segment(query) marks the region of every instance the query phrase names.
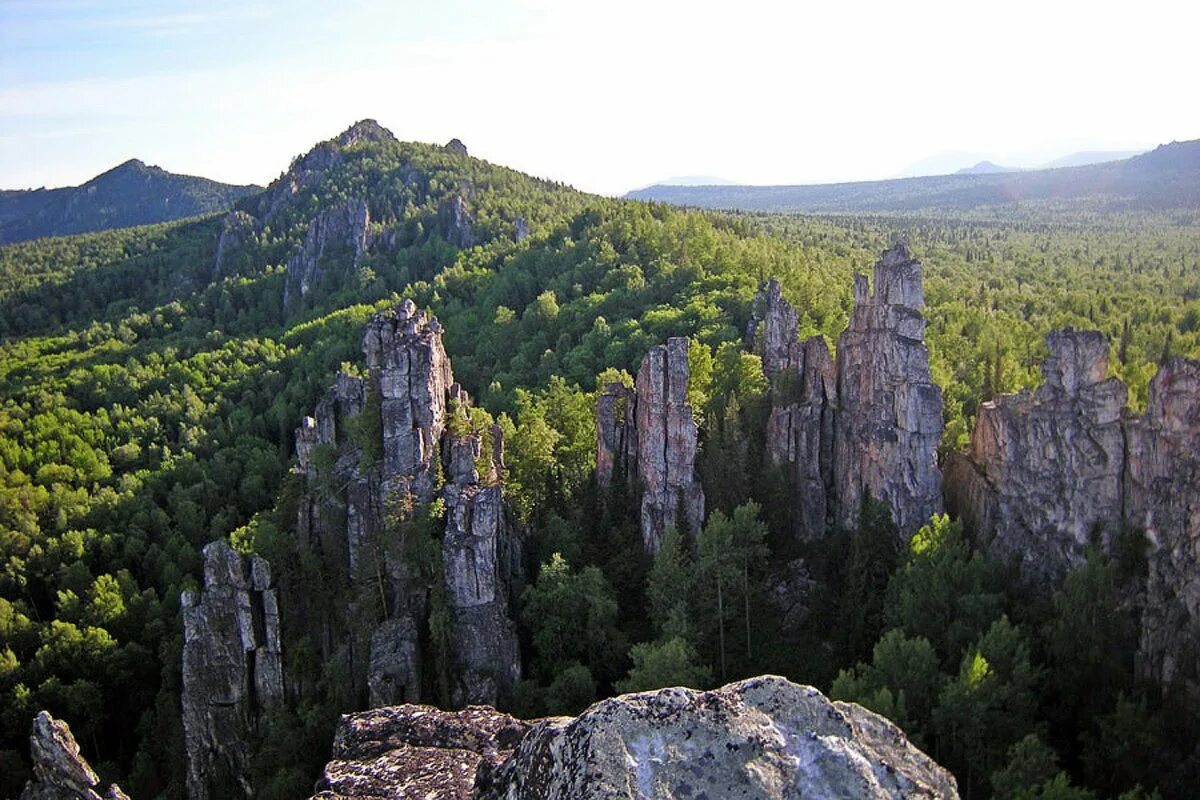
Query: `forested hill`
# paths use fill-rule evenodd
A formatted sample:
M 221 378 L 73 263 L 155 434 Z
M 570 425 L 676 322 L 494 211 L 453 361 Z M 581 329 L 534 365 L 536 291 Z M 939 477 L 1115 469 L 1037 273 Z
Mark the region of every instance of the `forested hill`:
M 133 158 L 79 186 L 50 189 L 0 191 L 0 243 L 4 243 L 163 222 L 227 209 L 239 198 L 261 191 L 261 187 L 230 185 L 200 177 L 174 174 Z
M 183 797 L 184 751 L 180 714 L 181 590 L 198 588 L 204 545 L 219 539 L 266 554 L 278 575 L 303 575 L 312 555 L 297 547 L 293 433 L 341 369 L 361 369 L 364 324 L 405 297 L 438 316 L 456 379 L 505 430 L 506 489 L 547 577 L 522 614 L 562 625 L 535 629 L 552 646 L 531 662 L 525 701 L 533 716 L 571 710 L 624 680 L 653 633 L 643 563 L 589 494 L 596 460 L 596 386 L 629 377 L 650 348 L 673 336 L 691 337 L 691 402 L 700 422 L 698 466 L 713 510 L 754 520 L 753 496 L 773 538 L 788 504 L 771 501 L 760 469 L 769 396 L 760 361 L 742 342 L 760 282 L 773 275 L 797 313 L 798 334 L 836 340 L 853 308 L 853 273 L 865 271 L 899 232 L 923 261 L 932 375 L 945 395 L 946 449 L 961 445 L 980 399 L 1037 384 L 1047 331 L 1070 326 L 1101 330 L 1113 341 L 1112 373 L 1128 382 L 1137 406 L 1161 359 L 1200 355 L 1200 238 L 1195 227 L 1123 223 L 1085 228 L 886 219 L 738 216 L 596 197 L 470 157 L 463 146 L 401 142 L 375 123 L 362 122 L 295 159 L 269 188 L 209 217 L 0 246 L 0 797 L 16 796 L 28 774 L 28 725 L 41 708 L 70 723 L 89 762 L 135 798 Z M 1053 606 L 982 600 L 967 629 L 941 625 L 912 713 L 926 719 L 943 684 L 955 688 L 965 648 L 994 625 L 1022 654 L 1019 695 L 1005 682 L 984 694 L 950 694 L 946 726 L 977 718 L 979 724 L 946 743 L 973 772 L 979 798 L 1015 741 L 1032 748 L 1108 796 L 1142 785 L 1189 785 L 1169 743 L 1189 742 L 1166 707 L 1120 691 L 1132 685 L 1129 651 L 1053 631 L 1088 631 L 1082 619 L 1121 619 L 1100 592 Z M 862 611 L 851 634 L 837 603 L 865 597 L 864 587 L 843 581 L 846 592 L 815 590 L 810 637 L 797 646 L 765 635 L 729 646 L 728 678 L 771 671 L 829 688 L 840 670 L 869 660 L 882 632 L 882 610 Z M 257 798 L 307 797 L 342 708 L 316 701 L 274 721 L 277 746 L 257 756 Z M 721 629 L 709 580 L 696 595 L 704 613 L 673 628 L 694 639 L 703 674 L 715 678 Z M 290 637 L 286 652 L 308 670 L 302 687 L 313 697 L 344 678 Z M 976 588 L 946 588 L 946 597 L 993 592 L 963 556 L 944 568 Z M 1076 658 L 1093 658 L 1092 677 L 1053 683 Z M 851 547 L 812 560 L 836 574 Z M 870 579 L 880 603 L 889 574 L 885 569 Z M 976 713 L 982 701 L 1017 710 Z M 777 615 L 739 601 L 758 620 Z M 321 599 L 321 575 L 304 590 Z M 753 572 L 747 586 L 768 585 Z
M 1124 160 L 1068 168 L 996 173 L 982 172 L 878 181 L 794 186 L 653 186 L 631 192 L 628 197 L 705 208 L 782 212 L 874 213 L 891 212 L 976 212 L 982 215 L 1005 215 L 1014 212 L 1071 212 L 1082 213 L 1200 209 L 1200 139 L 1163 145 L 1150 152 Z

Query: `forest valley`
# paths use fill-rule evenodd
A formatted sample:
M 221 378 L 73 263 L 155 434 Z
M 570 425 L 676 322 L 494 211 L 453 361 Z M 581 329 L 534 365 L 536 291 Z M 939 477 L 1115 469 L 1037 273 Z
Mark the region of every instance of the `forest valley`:
M 1200 642 L 1196 587 L 1200 464 L 1200 223 L 1194 209 L 1095 213 L 1036 207 L 1004 220 L 945 215 L 810 216 L 701 211 L 591 196 L 469 157 L 464 146 L 405 143 L 368 120 L 296 158 L 276 182 L 225 214 L 0 247 L 0 796 L 17 796 L 30 775 L 27 734 L 40 709 L 69 722 L 90 764 L 134 798 L 307 797 L 327 759 L 337 715 L 379 704 L 416 701 L 448 708 L 484 702 L 523 717 L 578 713 L 599 697 L 672 685 L 706 688 L 770 672 L 882 713 L 955 777 L 966 798 L 1188 797 L 1200 780 Z

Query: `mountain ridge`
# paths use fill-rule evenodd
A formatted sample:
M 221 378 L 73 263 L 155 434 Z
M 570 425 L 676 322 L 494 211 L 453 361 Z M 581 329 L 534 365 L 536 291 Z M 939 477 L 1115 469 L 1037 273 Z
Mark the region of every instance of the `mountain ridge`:
M 132 157 L 77 186 L 30 189 L 0 190 L 0 245 L 50 236 L 59 236 L 165 222 L 224 210 L 240 199 L 263 190 L 257 185 L 232 185 L 197 176 L 176 174 Z
M 1087 165 L 1014 172 L 992 172 L 901 178 L 887 180 L 800 185 L 709 187 L 656 186 L 628 193 L 625 197 L 705 208 L 768 212 L 842 213 L 977 211 L 1007 209 L 1033 204 L 1061 207 L 1073 211 L 1114 211 L 1200 208 L 1200 139 L 1159 145 L 1156 149 L 1124 160 Z

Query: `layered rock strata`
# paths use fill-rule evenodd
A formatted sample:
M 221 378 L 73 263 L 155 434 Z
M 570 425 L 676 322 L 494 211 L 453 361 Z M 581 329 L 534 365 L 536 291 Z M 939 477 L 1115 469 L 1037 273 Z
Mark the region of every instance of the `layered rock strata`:
M 1106 545 L 1122 524 L 1125 447 L 1122 415 L 1128 391 L 1120 381 L 1106 378 L 1109 352 L 1108 338 L 1098 332 L 1065 330 L 1047 336 L 1050 354 L 1041 367 L 1046 382 L 1036 390 L 1000 396 L 980 406 L 968 453 L 947 458 L 947 501 L 981 543 L 999 556 L 1019 562 L 1024 575 L 1048 585 L 1082 563 L 1088 544 Z
M 100 779 L 83 757 L 67 723 L 53 718 L 47 711 L 40 711 L 34 720 L 30 736 L 30 753 L 33 765 L 34 777 L 26 783 L 18 800 L 129 800 L 116 783 L 111 785 L 101 793 Z
M 839 337 L 836 360 L 838 413 L 835 421 L 834 470 L 835 519 L 842 528 L 856 528 L 865 496 L 890 505 L 896 525 L 905 539 L 942 509 L 942 478 L 935 453 L 943 431 L 941 390 L 931 378 L 928 350 L 924 343 L 922 267 L 901 243 L 886 251 L 875 265 L 873 286 L 868 289 L 866 276 L 856 275 L 854 289 L 855 306 L 847 329 Z
M 266 712 L 283 697 L 278 604 L 267 562 L 257 556 L 245 557 L 233 551 L 224 541 L 217 541 L 204 548 L 204 592 L 185 591 L 181 600 L 184 630 L 182 677 L 182 707 L 187 761 L 187 783 L 190 800 L 245 797 L 252 796 L 249 774 L 251 746 L 261 731 Z
M 620 384 L 608 384 L 598 399 L 598 420 L 597 479 L 601 487 L 609 489 L 617 473 L 640 492 L 640 526 L 644 544 L 648 551 L 657 552 L 666 528 L 673 526 L 693 536 L 703 524 L 705 499 L 695 468 L 698 430 L 687 397 L 689 375 L 687 338 L 674 337 L 650 350 L 644 358 L 632 391 Z
M 453 714 L 419 706 L 403 706 L 343 717 L 335 740 L 334 755 L 317 787 L 316 800 L 419 796 L 425 800 L 529 800 L 551 798 L 733 797 L 768 800 L 788 798 L 957 798 L 955 778 L 908 742 L 903 732 L 883 718 L 853 704 L 829 701 L 814 688 L 795 685 L 780 677 L 763 676 L 707 692 L 678 688 L 622 696 L 596 703 L 577 718 L 553 718 L 527 723 L 478 706 Z
M 344 619 L 337 623 L 323 610 L 327 629 L 341 631 L 323 639 L 324 656 L 344 662 L 354 684 L 354 702 L 378 705 L 420 700 L 431 677 L 422 675 L 422 631 L 426 628 L 433 582 L 441 582 L 453 621 L 454 664 L 443 668 L 452 674 L 449 703 L 495 702 L 512 690 L 521 673 L 516 634 L 508 606 L 520 563 L 518 536 L 506 510 L 500 481 L 503 471 L 503 442 L 498 428 L 476 430 L 470 420 L 470 398 L 454 381 L 439 322 L 406 301 L 397 308 L 372 318 L 363 336 L 367 376 L 342 375 L 296 432 L 297 470 L 306 476 L 307 491 L 301 500 L 298 527 L 301 536 L 318 547 L 329 570 L 343 581 L 342 596 L 352 596 L 354 586 L 373 585 L 384 607 L 383 620 L 371 630 L 367 641 L 354 641 L 349 616 L 361 616 L 343 603 Z M 428 575 L 430 565 L 415 564 L 404 552 L 405 525 L 418 520 L 436 497 L 445 502 L 445 529 L 441 539 L 440 575 Z

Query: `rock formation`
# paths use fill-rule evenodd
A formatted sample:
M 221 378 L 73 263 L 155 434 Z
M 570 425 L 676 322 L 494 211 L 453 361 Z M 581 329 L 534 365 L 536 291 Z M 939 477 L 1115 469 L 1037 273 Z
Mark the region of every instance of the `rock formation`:
M 439 212 L 440 226 L 447 241 L 461 249 L 468 249 L 476 244 L 473 219 L 469 211 L 464 197 L 461 193 L 453 196 L 441 204 Z
M 1175 359 L 1163 366 L 1150 383 L 1148 407 L 1144 416 L 1127 421 L 1124 487 L 1126 524 L 1134 529 L 1144 531 L 1150 543 L 1146 601 L 1143 614 L 1140 648 L 1143 671 L 1165 685 L 1175 683 L 1185 686 L 1194 697 L 1200 697 L 1200 361 Z
M 699 531 L 704 519 L 704 494 L 695 470 L 698 431 L 687 397 L 689 375 L 687 338 L 676 337 L 651 349 L 644 358 L 632 391 L 620 384 L 609 384 L 602 392 L 598 402 L 598 424 L 597 477 L 600 487 L 609 488 L 618 470 L 630 484 L 641 490 L 640 525 L 645 547 L 652 552 L 657 551 L 665 531 L 670 525 L 693 535 Z
M 771 278 L 760 290 L 756 299 L 755 332 L 750 341 L 756 345 L 772 389 L 772 405 L 767 427 L 766 453 L 772 464 L 786 470 L 789 480 L 794 536 L 801 541 L 818 539 L 828 531 L 832 511 L 834 432 L 837 393 L 835 365 L 824 340 L 817 335 L 802 342 L 797 340 L 798 314 L 783 297 L 778 282 Z
M 999 396 L 980 406 L 968 454 L 948 457 L 946 489 L 948 504 L 959 514 L 980 543 L 999 556 L 1019 561 L 1024 575 L 1047 585 L 1082 563 L 1088 543 L 1105 544 L 1121 528 L 1123 504 L 1124 440 L 1121 416 L 1128 396 L 1125 386 L 1117 379 L 1106 379 L 1109 349 L 1107 338 L 1098 332 L 1068 330 L 1047 336 L 1050 354 L 1041 367 L 1046 382 L 1035 391 Z
M 1023 576 L 1036 586 L 1053 587 L 1068 571 L 1083 564 L 1087 545 L 1109 548 L 1122 529 L 1147 536 L 1149 552 L 1139 655 L 1143 672 L 1163 684 L 1179 683 L 1200 697 L 1200 362 L 1177 358 L 1161 368 L 1151 382 L 1147 410 L 1141 417 L 1128 412 L 1126 387 L 1118 379 L 1106 379 L 1110 343 L 1102 333 L 1067 330 L 1047 336 L 1050 354 L 1041 367 L 1046 382 L 1036 390 L 1000 396 L 980 407 L 969 451 L 947 458 L 946 494 L 948 507 L 961 516 L 976 539 L 996 553 L 1019 560 Z
M 370 217 L 366 202 L 360 198 L 351 199 L 320 213 L 310 221 L 303 243 L 287 262 L 283 301 L 285 308 L 292 306 L 307 294 L 309 290 L 321 280 L 324 260 L 335 253 L 350 252 L 353 259 L 347 259 L 353 266 L 357 266 L 367 248 Z
M 363 339 L 367 376 L 342 375 L 296 432 L 297 470 L 306 476 L 307 490 L 300 503 L 299 534 L 321 552 L 325 568 L 342 582 L 340 607 L 317 610 L 326 628 L 337 632 L 322 639 L 322 657 L 344 663 L 353 684 L 349 703 L 379 705 L 420 700 L 432 676 L 422 675 L 422 633 L 426 628 L 434 583 L 442 582 L 447 612 L 453 619 L 454 664 L 442 666 L 450 674 L 448 703 L 494 702 L 508 695 L 520 676 L 520 659 L 509 604 L 521 564 L 519 539 L 505 508 L 500 480 L 503 473 L 503 442 L 498 427 L 478 431 L 471 420 L 469 396 L 454 381 L 439 322 L 407 302 L 370 320 Z M 438 576 L 405 553 L 404 536 L 425 534 L 405 530 L 440 496 L 446 515 Z M 355 640 L 353 632 L 381 610 L 356 610 L 348 600 L 361 585 L 375 586 L 372 603 L 383 604 L 381 622 L 368 624 L 365 639 Z
M 236 210 L 228 213 L 222 222 L 222 228 L 218 241 L 213 271 L 214 279 L 219 280 L 232 272 L 230 264 L 235 254 L 252 238 L 258 233 L 258 222 L 245 211 Z
M 342 716 L 333 743 L 333 760 L 328 763 L 318 781 L 313 800 L 357 800 L 361 798 L 409 797 L 427 800 L 466 800 L 473 797 L 477 774 L 483 764 L 494 766 L 505 760 L 529 728 L 529 724 L 484 706 L 474 706 L 454 713 L 424 706 L 402 705 Z
M 462 141 L 457 138 L 452 138 L 444 147 L 445 150 L 451 153 L 465 157 L 469 155 L 468 149 Z
M 542 800 L 546 798 L 588 798 L 605 799 L 661 797 L 760 798 L 957 798 L 955 778 L 908 742 L 902 731 L 884 719 L 854 704 L 829 701 L 814 688 L 796 685 L 776 676 L 763 676 L 707 692 L 677 688 L 627 695 L 596 703 L 577 718 L 553 718 L 527 723 L 479 706 L 454 714 L 420 706 L 399 706 L 343 717 L 335 739 L 334 755 L 318 785 L 314 800 L 349 800 L 384 797 L 419 797 L 425 800 Z
M 112 784 L 100 795 L 99 778 L 79 752 L 79 748 L 67 724 L 53 718 L 47 711 L 40 711 L 34 720 L 30 737 L 30 746 L 34 777 L 26 784 L 18 800 L 129 800 L 116 783 Z
M 837 351 L 837 386 L 838 412 L 835 424 L 834 463 L 834 494 L 837 501 L 835 519 L 844 528 L 856 528 L 865 495 L 889 504 L 900 533 L 906 537 L 942 510 L 942 481 L 935 454 L 943 429 L 941 390 L 931 379 L 928 351 L 924 343 L 923 292 L 920 263 L 911 258 L 905 246 L 900 243 L 885 252 L 875 266 L 874 283 L 869 292 L 866 276 L 855 276 L 855 305 L 848 328 L 840 335 Z
M 249 778 L 251 744 L 259 734 L 266 711 L 283 698 L 278 604 L 267 562 L 256 556 L 247 558 L 233 551 L 224 541 L 216 541 L 203 548 L 205 588 L 201 594 L 185 590 L 181 600 L 184 627 L 182 705 L 186 752 L 188 793 L 191 800 L 251 797 Z

